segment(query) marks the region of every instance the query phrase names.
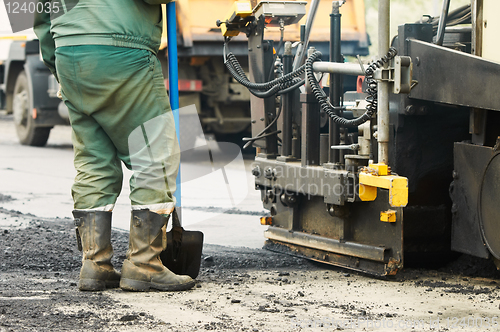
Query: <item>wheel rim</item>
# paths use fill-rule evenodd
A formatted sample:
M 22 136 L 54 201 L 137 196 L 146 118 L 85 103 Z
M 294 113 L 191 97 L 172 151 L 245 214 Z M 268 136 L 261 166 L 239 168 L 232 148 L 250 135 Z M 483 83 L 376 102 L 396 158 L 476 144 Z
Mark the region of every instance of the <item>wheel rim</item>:
M 28 94 L 26 90 L 22 90 L 14 95 L 13 104 L 13 113 L 14 121 L 17 126 L 21 126 L 26 127 L 28 119 L 29 109 L 29 101 Z
M 500 260 L 500 224 L 498 221 L 498 202 L 497 198 L 500 191 L 500 185 L 498 179 L 498 174 L 500 174 L 500 153 L 496 153 L 490 160 L 483 174 L 483 178 L 479 194 L 479 221 L 484 240 L 491 254 L 498 260 Z

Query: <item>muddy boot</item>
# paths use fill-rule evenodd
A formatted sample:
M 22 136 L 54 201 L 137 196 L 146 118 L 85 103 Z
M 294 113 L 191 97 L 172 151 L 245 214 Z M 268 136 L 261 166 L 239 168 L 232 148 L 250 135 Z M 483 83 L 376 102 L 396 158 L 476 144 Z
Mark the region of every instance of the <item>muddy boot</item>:
M 176 275 L 163 265 L 159 257 L 160 253 L 166 248 L 166 234 L 165 232 L 168 219 L 163 216 L 147 210 L 142 210 L 132 211 L 132 215 L 130 229 L 129 249 L 127 253 L 127 258 L 123 263 L 120 287 L 125 290 L 134 291 L 146 291 L 150 289 L 154 289 L 164 291 L 178 291 L 190 289 L 194 286 L 195 282 L 191 277 L 183 275 Z
M 79 243 L 79 249 L 83 252 L 82 267 L 80 272 L 79 289 L 83 291 L 100 291 L 106 288 L 114 288 L 119 287 L 120 275 L 113 267 L 110 261 L 113 254 L 113 250 L 111 244 L 111 212 L 95 211 L 80 211 L 74 210 L 73 214 L 77 228 L 77 235 Z

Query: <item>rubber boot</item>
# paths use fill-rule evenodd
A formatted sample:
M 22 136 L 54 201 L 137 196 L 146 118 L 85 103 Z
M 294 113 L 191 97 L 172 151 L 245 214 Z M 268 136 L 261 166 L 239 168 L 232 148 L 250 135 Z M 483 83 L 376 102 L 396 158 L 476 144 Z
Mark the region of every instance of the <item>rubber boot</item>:
M 132 291 L 146 291 L 153 289 L 164 291 L 178 291 L 190 289 L 194 286 L 195 282 L 191 277 L 184 275 L 176 275 L 163 265 L 159 257 L 160 253 L 166 248 L 166 226 L 168 222 L 168 218 L 150 211 L 151 210 L 140 210 L 132 211 L 130 230 L 129 249 L 127 253 L 127 258 L 123 263 L 120 287 L 125 290 Z
M 83 291 L 101 291 L 107 288 L 114 288 L 119 287 L 120 275 L 113 267 L 111 263 L 111 258 L 113 255 L 113 250 L 111 244 L 111 212 L 97 211 L 80 211 L 74 210 L 73 214 L 77 228 L 77 236 L 79 243 L 79 249 L 83 252 L 82 267 L 80 272 L 79 289 Z

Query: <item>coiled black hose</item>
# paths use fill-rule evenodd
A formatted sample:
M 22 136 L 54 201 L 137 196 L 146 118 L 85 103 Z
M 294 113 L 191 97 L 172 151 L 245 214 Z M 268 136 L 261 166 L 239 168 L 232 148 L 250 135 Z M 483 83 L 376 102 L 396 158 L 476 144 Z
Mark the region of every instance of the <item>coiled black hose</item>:
M 386 55 L 372 63 L 368 67 L 365 71 L 365 80 L 367 84 L 367 91 L 368 95 L 365 100 L 368 102 L 367 109 L 367 113 L 370 113 L 370 117 L 377 112 L 378 99 L 377 92 L 377 83 L 373 76 L 374 72 L 388 62 L 397 55 L 397 51 L 395 48 L 391 47 Z
M 388 54 L 371 64 L 365 71 L 365 76 L 368 86 L 368 96 L 366 99 L 368 103 L 367 109 L 365 113 L 359 117 L 354 119 L 347 119 L 336 114 L 335 113 L 335 107 L 331 105 L 326 94 L 320 86 L 314 75 L 313 68 L 313 63 L 321 58 L 321 52 L 316 51 L 307 59 L 305 64 L 306 68 L 306 75 L 314 96 L 318 101 L 322 110 L 332 118 L 334 122 L 340 125 L 350 127 L 355 127 L 360 125 L 369 120 L 377 110 L 377 85 L 376 80 L 372 77 L 375 70 L 394 57 L 397 53 L 396 49 L 390 47 Z
M 254 83 L 250 82 L 243 69 L 236 58 L 233 53 L 229 53 L 224 58 L 224 62 L 229 72 L 237 81 L 248 89 L 251 93 L 260 98 L 265 98 L 270 97 L 276 94 L 284 94 L 292 91 L 298 88 L 304 84 L 305 80 L 299 77 L 305 73 L 305 65 L 303 65 L 296 70 L 290 73 L 265 83 Z M 280 133 L 281 131 L 266 133 L 269 128 L 276 122 L 279 117 L 281 112 L 281 108 L 279 108 L 278 113 L 268 126 L 256 136 L 251 138 L 245 138 L 244 141 L 247 141 L 243 148 L 244 149 L 251 145 L 257 140 L 262 138 Z
M 296 85 L 300 81 L 299 77 L 305 72 L 305 66 L 303 65 L 297 70 L 268 82 L 262 83 L 254 83 L 249 80 L 234 54 L 230 53 L 227 56 L 225 64 L 232 76 L 241 84 L 249 89 L 251 93 L 259 97 L 263 98 L 272 96 L 280 91 Z

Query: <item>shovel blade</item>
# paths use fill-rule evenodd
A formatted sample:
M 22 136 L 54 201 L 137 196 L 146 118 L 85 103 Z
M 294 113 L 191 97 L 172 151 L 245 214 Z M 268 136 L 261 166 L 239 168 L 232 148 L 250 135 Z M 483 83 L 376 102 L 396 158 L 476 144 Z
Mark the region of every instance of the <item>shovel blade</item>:
M 182 239 L 181 243 L 173 241 L 173 231 L 167 232 L 167 248 L 160 255 L 163 265 L 176 274 L 181 275 L 188 275 L 194 279 L 198 276 L 200 268 L 203 245 L 203 233 L 200 231 L 190 231 L 182 230 Z

